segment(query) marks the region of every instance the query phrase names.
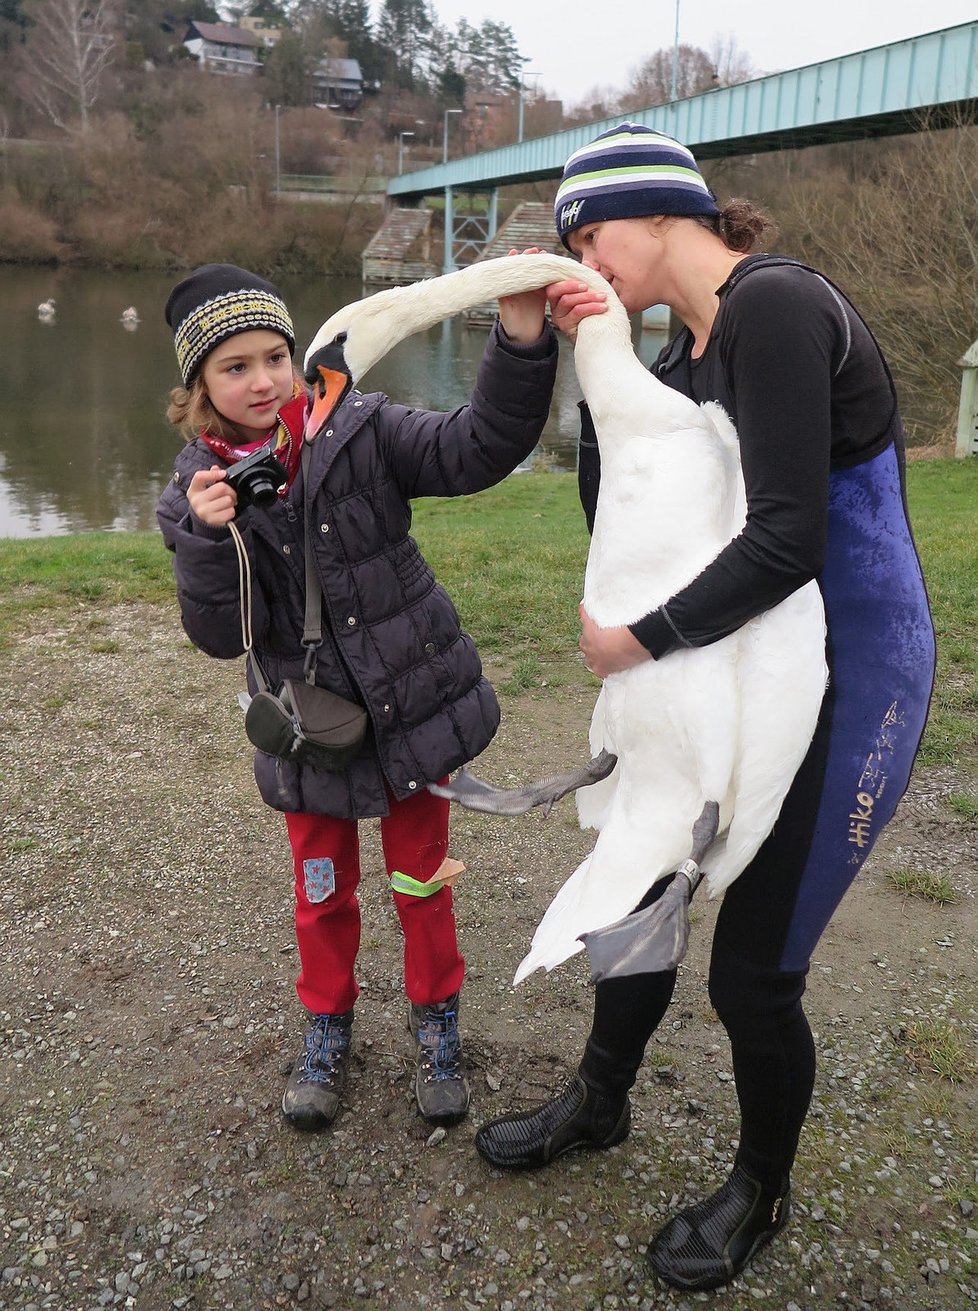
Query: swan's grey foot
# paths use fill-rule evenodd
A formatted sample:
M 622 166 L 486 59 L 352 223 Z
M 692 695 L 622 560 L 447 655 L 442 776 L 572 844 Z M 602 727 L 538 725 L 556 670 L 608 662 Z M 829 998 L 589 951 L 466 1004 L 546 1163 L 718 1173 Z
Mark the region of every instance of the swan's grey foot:
M 681 866 L 661 897 L 646 909 L 632 913 L 603 928 L 579 936 L 588 953 L 592 980 L 675 969 L 687 953 L 689 932 L 688 902 L 702 876 L 699 865 L 715 838 L 718 829 L 719 809 L 716 802 L 707 802 L 693 828 L 693 842 L 690 856 Z
M 468 809 L 509 816 L 524 814 L 537 805 L 541 807 L 547 816 L 557 800 L 581 787 L 592 785 L 608 776 L 617 764 L 617 756 L 603 750 L 600 754 L 576 770 L 511 789 L 500 788 L 480 780 L 463 768 L 448 785 L 428 784 L 428 790 L 435 795 L 455 801 Z

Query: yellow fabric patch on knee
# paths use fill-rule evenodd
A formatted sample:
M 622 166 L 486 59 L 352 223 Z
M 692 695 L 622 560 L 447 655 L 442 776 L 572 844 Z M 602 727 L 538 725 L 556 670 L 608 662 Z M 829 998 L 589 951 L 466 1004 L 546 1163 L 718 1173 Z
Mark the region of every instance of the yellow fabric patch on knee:
M 393 891 L 406 895 L 425 898 L 430 896 L 447 886 L 453 886 L 454 882 L 465 869 L 464 862 L 446 857 L 428 882 L 422 882 L 399 871 L 392 872 L 390 876 L 390 885 Z

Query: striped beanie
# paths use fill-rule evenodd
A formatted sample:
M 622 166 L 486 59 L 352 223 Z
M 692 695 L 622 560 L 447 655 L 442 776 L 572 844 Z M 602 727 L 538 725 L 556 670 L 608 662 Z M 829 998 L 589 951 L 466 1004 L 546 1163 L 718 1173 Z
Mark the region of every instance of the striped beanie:
M 294 354 L 295 334 L 292 320 L 280 292 L 273 284 L 246 270 L 230 264 L 207 264 L 196 269 L 172 289 L 166 304 L 165 319 L 174 332 L 178 363 L 185 385 L 189 386 L 196 376 L 205 357 L 220 343 L 230 337 L 249 330 L 265 329 L 280 333 L 287 340 L 290 355 Z
M 676 140 L 640 124 L 624 121 L 573 153 L 565 165 L 555 202 L 555 218 L 558 235 L 566 247 L 569 233 L 587 223 L 636 217 L 666 215 L 716 215 L 720 212 L 691 152 Z

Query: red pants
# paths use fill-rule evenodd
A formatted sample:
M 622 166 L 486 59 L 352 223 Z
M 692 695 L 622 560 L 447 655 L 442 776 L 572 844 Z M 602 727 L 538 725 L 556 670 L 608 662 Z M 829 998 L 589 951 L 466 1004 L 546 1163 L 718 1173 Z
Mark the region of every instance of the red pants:
M 359 992 L 355 976 L 355 963 L 360 942 L 361 918 L 356 892 L 360 879 L 358 822 L 305 813 L 285 815 L 293 855 L 296 903 L 295 922 L 301 969 L 295 989 L 302 1004 L 314 1014 L 347 1012 L 353 1005 Z M 451 887 L 447 886 L 425 898 L 391 891 L 404 937 L 404 975 L 406 995 L 413 1004 L 423 1005 L 445 1000 L 460 989 L 465 965 L 458 948 Z M 397 871 L 423 883 L 430 881 L 447 855 L 449 802 L 426 791 L 405 801 L 390 801 L 390 814 L 379 821 L 387 875 Z

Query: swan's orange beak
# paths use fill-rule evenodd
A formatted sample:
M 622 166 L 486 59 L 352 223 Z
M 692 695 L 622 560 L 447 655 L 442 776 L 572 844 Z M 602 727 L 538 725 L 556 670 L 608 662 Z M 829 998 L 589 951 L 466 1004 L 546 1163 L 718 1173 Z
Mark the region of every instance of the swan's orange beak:
M 352 380 L 343 360 L 342 347 L 332 343 L 318 352 L 309 362 L 305 374 L 305 380 L 312 390 L 312 401 L 305 429 L 305 440 L 312 441 L 322 431 L 351 387 Z

